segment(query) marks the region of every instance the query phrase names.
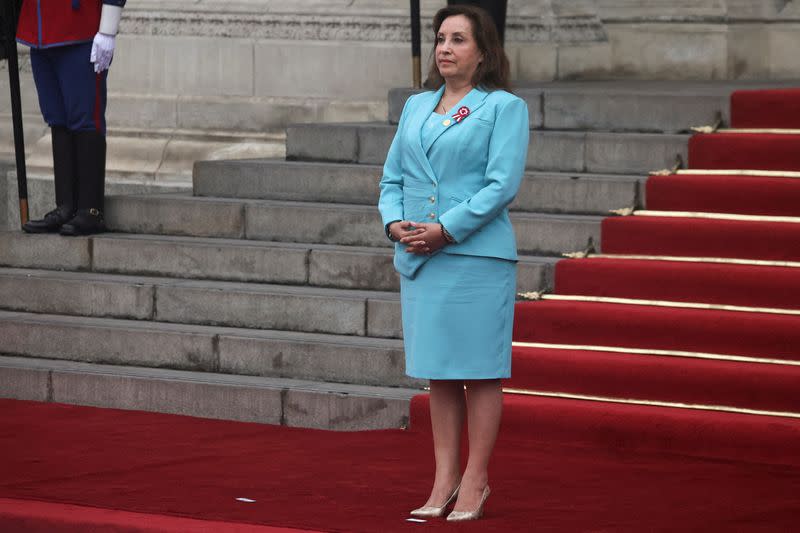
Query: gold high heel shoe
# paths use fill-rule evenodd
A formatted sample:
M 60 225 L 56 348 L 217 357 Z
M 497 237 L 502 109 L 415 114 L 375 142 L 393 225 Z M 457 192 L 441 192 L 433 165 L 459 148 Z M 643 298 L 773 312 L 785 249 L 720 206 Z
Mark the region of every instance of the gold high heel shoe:
M 435 518 L 444 516 L 446 509 L 457 497 L 460 486 L 460 482 L 451 495 L 441 507 L 429 506 L 425 506 L 415 509 L 410 512 L 411 516 L 422 518 Z
M 484 505 L 491 491 L 488 485 L 484 488 L 480 503 L 476 511 L 454 511 L 449 514 L 446 519 L 448 521 L 462 521 L 475 520 L 479 518 L 483 515 L 483 511 Z

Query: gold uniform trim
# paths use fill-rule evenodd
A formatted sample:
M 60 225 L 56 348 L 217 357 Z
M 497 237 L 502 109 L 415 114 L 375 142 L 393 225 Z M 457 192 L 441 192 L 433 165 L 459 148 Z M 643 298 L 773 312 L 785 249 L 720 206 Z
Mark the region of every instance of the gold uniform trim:
M 704 410 L 773 417 L 796 418 L 800 419 L 800 413 L 751 409 L 727 406 L 700 404 L 690 404 L 677 402 L 655 401 L 638 399 L 618 398 L 588 395 L 509 388 L 503 388 L 503 392 L 509 394 L 581 400 L 599 402 L 626 404 L 696 410 Z
M 560 344 L 544 343 L 512 342 L 512 346 L 558 350 L 574 350 L 626 354 L 685 358 L 761 364 L 793 366 L 800 366 L 800 361 L 775 358 L 761 358 L 735 355 L 685 351 L 635 348 L 606 346 Z

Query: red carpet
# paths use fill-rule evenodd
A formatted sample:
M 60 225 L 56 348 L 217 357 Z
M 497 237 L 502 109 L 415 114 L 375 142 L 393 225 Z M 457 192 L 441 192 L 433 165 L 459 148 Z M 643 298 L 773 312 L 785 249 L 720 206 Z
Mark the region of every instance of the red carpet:
M 563 295 L 577 295 L 708 303 L 743 306 L 800 309 L 800 268 L 704 263 L 684 263 L 671 261 L 633 260 L 602 258 L 561 260 L 556 264 L 555 277 L 555 293 Z
M 800 129 L 800 89 L 796 88 L 788 89 L 752 90 L 734 92 L 731 97 L 731 127 L 743 129 L 757 128 Z
M 515 347 L 512 378 L 505 383 L 507 387 L 540 391 L 554 391 L 593 396 L 724 406 L 773 411 L 800 412 L 800 395 L 797 390 L 800 379 L 800 366 L 775 365 L 663 356 L 525 347 Z
M 515 320 L 514 337 L 515 341 L 561 344 L 572 344 L 689 351 L 768 358 L 800 360 L 800 316 L 690 309 L 613 304 L 544 300 L 544 301 L 517 303 Z
M 767 134 L 716 133 L 695 135 L 689 140 L 689 168 L 698 169 L 746 169 L 769 170 L 786 170 L 793 171 L 800 170 L 800 135 Z
M 800 261 L 800 223 L 781 223 L 754 221 L 744 221 L 642 216 L 610 217 L 603 220 L 601 243 L 603 253 L 613 254 L 661 255 L 696 257 L 719 257 L 757 259 L 779 261 Z
M 493 493 L 482 521 L 452 527 L 439 519 L 423 524 L 406 523 L 406 512 L 425 498 L 432 466 L 430 436 L 423 431 L 395 431 L 335 433 L 165 415 L 0 400 L 0 442 L 2 447 L 0 497 L 190 518 L 328 531 L 377 532 L 425 530 L 490 531 L 549 531 L 789 531 L 796 523 L 800 469 L 796 447 L 784 446 L 771 453 L 775 440 L 796 441 L 799 435 L 797 421 L 712 413 L 618 405 L 605 408 L 585 402 L 510 397 L 492 472 Z M 424 425 L 426 397 L 414 401 L 413 426 Z M 235 501 L 238 496 L 257 500 L 252 505 Z M 77 531 L 64 525 L 48 531 Z M 709 453 L 718 459 L 694 457 Z
M 131 533 L 153 532 L 170 533 L 315 533 L 310 530 L 304 530 L 266 526 L 175 517 L 164 515 L 140 513 L 73 505 L 42 502 L 31 500 L 0 499 L 0 526 L 4 532 L 49 533 L 71 531 L 76 532 Z
M 577 444 L 596 450 L 611 449 L 626 453 L 670 453 L 709 459 L 789 465 L 793 467 L 800 465 L 800 447 L 796 446 L 800 435 L 800 419 L 756 416 L 698 410 L 609 403 L 508 394 L 505 398 L 501 435 L 509 442 L 517 440 L 517 446 L 527 449 L 529 440 Z M 420 395 L 414 399 L 412 406 L 412 419 L 424 428 L 429 428 L 428 396 Z
M 678 174 L 665 176 L 650 176 L 646 183 L 646 200 L 648 210 L 729 213 L 780 216 L 800 216 L 800 179 L 757 176 L 749 176 L 683 175 Z
M 514 347 L 513 376 L 505 385 L 512 388 L 581 395 L 800 413 L 800 366 L 584 350 Z M 547 300 L 517 304 L 514 334 L 515 341 L 701 352 L 800 361 L 800 317 L 791 315 Z M 561 406 L 558 416 L 549 416 L 540 398 L 521 397 L 507 404 L 503 430 L 521 434 L 525 427 L 535 428 L 544 438 L 584 443 L 606 441 L 617 447 L 691 453 L 692 445 L 731 461 L 763 461 L 773 454 L 780 461 L 794 464 L 800 450 L 796 433 L 800 420 L 661 408 L 586 404 L 578 411 Z M 556 266 L 554 293 L 559 294 L 800 309 L 800 268 L 590 258 L 559 261 Z M 800 261 L 800 224 L 665 217 L 610 217 L 603 221 L 601 247 L 606 254 L 666 255 Z M 650 176 L 646 192 L 647 209 L 789 216 L 800 216 L 800 179 L 698 175 Z M 765 134 L 731 134 L 695 135 L 689 143 L 690 168 L 800 170 L 800 136 Z M 734 127 L 800 127 L 800 91 L 738 94 L 733 101 Z M 751 531 L 754 524 L 736 524 L 730 531 Z M 710 523 L 693 531 L 727 530 Z M 770 505 L 756 496 L 750 508 Z

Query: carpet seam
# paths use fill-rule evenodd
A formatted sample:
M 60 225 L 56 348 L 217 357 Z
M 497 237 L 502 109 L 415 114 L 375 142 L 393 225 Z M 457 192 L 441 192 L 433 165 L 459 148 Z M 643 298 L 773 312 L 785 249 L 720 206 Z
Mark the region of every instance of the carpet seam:
M 573 295 L 545 294 L 540 296 L 541 300 L 582 302 L 587 303 L 604 303 L 608 304 L 653 307 L 718 311 L 795 316 L 800 316 L 800 309 L 756 307 L 751 307 L 721 304 L 712 304 L 700 302 L 687 302 L 663 300 L 655 300 L 609 297 Z
M 705 352 L 694 352 L 675 350 L 667 350 L 589 345 L 574 345 L 550 343 L 536 343 L 512 341 L 512 347 L 549 349 L 560 350 L 594 351 L 599 352 L 641 355 L 677 357 L 736 362 L 793 366 L 800 366 L 800 361 L 771 358 L 759 358 L 747 356 L 741 356 L 726 354 L 716 354 Z

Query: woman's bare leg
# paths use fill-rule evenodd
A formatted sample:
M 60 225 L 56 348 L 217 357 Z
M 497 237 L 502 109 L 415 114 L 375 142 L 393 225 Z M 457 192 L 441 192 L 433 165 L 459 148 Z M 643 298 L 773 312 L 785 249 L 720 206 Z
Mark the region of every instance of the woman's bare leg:
M 464 386 L 462 381 L 441 380 L 430 380 L 430 407 L 436 468 L 434 485 L 426 506 L 442 506 L 450 496 L 461 478 L 460 471 L 460 447 L 465 411 L 465 401 Z
M 480 503 L 484 487 L 488 484 L 488 467 L 499 429 L 502 411 L 503 395 L 501 381 L 497 380 L 473 380 L 465 382 L 469 441 L 469 454 L 467 466 L 463 476 L 461 488 L 455 508 L 458 511 L 475 511 Z

